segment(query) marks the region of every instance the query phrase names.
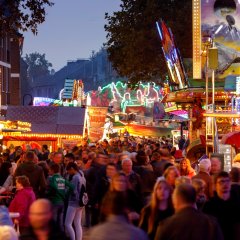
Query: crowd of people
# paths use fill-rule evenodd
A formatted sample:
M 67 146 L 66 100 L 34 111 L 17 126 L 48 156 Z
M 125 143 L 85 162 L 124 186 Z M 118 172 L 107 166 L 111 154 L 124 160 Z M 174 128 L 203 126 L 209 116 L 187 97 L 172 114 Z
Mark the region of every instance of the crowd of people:
M 163 240 L 168 239 L 172 240 L 177 239 L 231 240 L 240 239 L 240 172 L 238 168 L 232 168 L 230 173 L 224 172 L 221 160 L 216 157 L 202 159 L 199 163 L 197 170 L 191 166 L 191 160 L 183 156 L 182 151 L 173 148 L 171 142 L 164 138 L 160 141 L 148 139 L 135 139 L 127 135 L 123 140 L 116 139 L 100 141 L 96 143 L 86 143 L 81 146 L 77 146 L 67 152 L 61 149 L 55 152 L 49 152 L 48 147 L 43 145 L 42 150 L 32 149 L 24 153 L 21 147 L 16 147 L 14 152 L 6 151 L 2 154 L 0 169 L 0 240 L 15 239 L 29 240 L 62 239 L 79 240 L 83 239 L 83 227 L 91 229 L 88 239 L 99 240 L 125 240 L 143 240 L 148 239 Z M 83 186 L 86 190 L 88 197 L 88 203 L 83 206 L 79 204 Z

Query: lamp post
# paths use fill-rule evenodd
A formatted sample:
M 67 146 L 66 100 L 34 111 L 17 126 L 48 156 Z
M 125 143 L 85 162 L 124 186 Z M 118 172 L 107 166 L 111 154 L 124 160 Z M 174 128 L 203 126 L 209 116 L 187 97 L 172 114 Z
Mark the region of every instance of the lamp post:
M 204 47 L 202 55 L 206 58 L 205 72 L 206 82 L 206 112 L 210 112 L 214 113 L 215 111 L 215 71 L 218 67 L 218 50 L 217 48 L 213 46 L 213 39 L 208 35 L 207 35 L 203 37 L 203 43 Z M 217 143 L 218 140 L 217 133 L 216 119 L 214 117 L 206 118 L 206 152 L 208 155 L 208 146 L 212 146 L 213 150 L 213 152 L 217 152 L 218 148 Z M 208 79 L 208 72 L 210 68 L 212 71 L 212 103 L 213 104 L 209 105 L 209 99 L 208 97 L 209 93 L 208 88 L 209 90 Z
M 212 111 L 214 114 L 215 110 L 215 70 L 217 70 L 218 66 L 218 50 L 215 46 L 211 46 L 213 47 L 209 48 L 209 67 L 212 71 Z M 213 147 L 213 151 L 214 153 L 218 152 L 218 135 L 217 128 L 216 119 L 214 116 L 212 119 L 212 125 L 213 133 L 212 131 Z
M 209 103 L 208 98 L 208 91 L 209 93 L 208 88 L 209 88 L 208 84 L 209 80 L 208 82 L 209 74 L 208 76 L 209 68 L 209 48 L 212 47 L 213 41 L 211 37 L 212 36 L 206 35 L 205 37 L 204 35 L 202 40 L 204 48 L 202 54 L 205 58 L 206 63 L 205 66 L 205 73 L 206 89 L 206 109 Z
M 209 48 L 212 47 L 212 43 L 213 43 L 212 39 L 210 35 L 206 35 L 202 37 L 203 47 L 204 45 L 202 55 L 205 59 L 205 95 L 206 93 L 205 105 L 206 113 L 209 109 L 209 72 Z M 210 120 L 206 118 L 206 152 L 208 155 L 208 147 L 209 141 L 208 136 L 210 135 L 212 136 L 212 127 L 211 129 L 211 134 L 209 131 L 209 127 L 211 124 L 211 128 L 212 126 L 212 120 L 211 123 L 207 121 L 209 121 Z

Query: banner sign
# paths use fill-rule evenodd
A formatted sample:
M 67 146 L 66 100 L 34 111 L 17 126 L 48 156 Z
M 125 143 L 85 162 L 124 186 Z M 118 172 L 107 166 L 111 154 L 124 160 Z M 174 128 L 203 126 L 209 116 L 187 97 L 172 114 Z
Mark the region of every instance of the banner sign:
M 234 0 L 229 0 L 225 1 L 221 0 L 201 0 L 201 21 L 202 37 L 209 37 L 213 39 L 214 44 L 218 49 L 218 68 L 216 72 L 216 77 L 220 79 L 224 79 L 230 75 L 239 75 L 240 73 L 239 67 L 240 45 L 240 1 Z M 203 71 L 206 63 L 204 62 L 202 66 L 203 67 L 202 71 Z M 202 45 L 202 51 L 204 48 Z
M 89 140 L 90 138 L 91 142 L 95 142 L 102 138 L 104 128 L 105 120 L 108 109 L 107 107 L 92 107 L 92 106 L 87 108 L 87 121 Z

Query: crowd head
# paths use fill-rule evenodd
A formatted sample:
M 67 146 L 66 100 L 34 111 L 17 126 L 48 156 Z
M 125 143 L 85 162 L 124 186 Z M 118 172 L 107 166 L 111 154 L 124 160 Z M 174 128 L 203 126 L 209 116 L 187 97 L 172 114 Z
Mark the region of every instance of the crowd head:
M 34 230 L 38 230 L 45 229 L 49 227 L 49 224 L 53 217 L 52 206 L 49 200 L 45 199 L 38 199 L 30 206 L 29 213 L 29 218 L 31 226 Z

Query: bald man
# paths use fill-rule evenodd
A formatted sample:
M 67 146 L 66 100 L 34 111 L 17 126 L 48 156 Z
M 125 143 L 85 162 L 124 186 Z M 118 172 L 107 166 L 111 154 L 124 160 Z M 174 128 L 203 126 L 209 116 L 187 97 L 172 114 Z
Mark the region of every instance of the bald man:
M 196 209 L 196 194 L 195 190 L 192 185 L 188 184 L 179 184 L 175 189 L 173 195 L 173 203 L 175 210 L 175 214 L 159 225 L 155 238 L 155 240 L 203 240 L 223 240 L 223 236 L 219 226 L 215 220 Z
M 60 228 L 53 221 L 53 215 L 52 206 L 50 201 L 46 199 L 39 199 L 32 203 L 30 207 L 29 212 L 29 217 L 31 228 L 29 229 L 29 233 L 20 237 L 21 240 L 28 240 L 32 239 L 39 240 L 53 240 L 57 239 L 62 240 L 66 240 L 68 239 L 63 232 L 61 232 Z

